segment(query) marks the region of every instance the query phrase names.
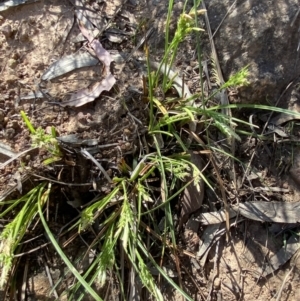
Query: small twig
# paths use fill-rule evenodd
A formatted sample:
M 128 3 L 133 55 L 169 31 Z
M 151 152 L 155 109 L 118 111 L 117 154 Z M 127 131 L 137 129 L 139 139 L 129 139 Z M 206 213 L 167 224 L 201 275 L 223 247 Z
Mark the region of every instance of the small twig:
M 88 183 L 77 183 L 79 184 L 74 183 L 70 183 L 59 181 L 49 178 L 33 173 L 31 173 L 32 176 L 45 180 L 62 185 L 71 186 L 89 186 L 93 184 L 92 182 Z
M 190 279 L 198 290 L 198 291 L 204 301 L 205 297 L 202 292 L 201 289 L 201 288 L 197 283 L 195 280 L 195 277 L 192 275 L 191 274 L 187 267 L 184 266 L 186 265 L 182 265 L 182 267 L 185 272 L 189 277 Z
M 21 291 L 21 301 L 25 301 L 26 299 L 26 293 L 27 283 L 28 273 L 29 263 L 29 259 L 27 258 L 24 269 L 22 282 Z
M 44 244 L 37 247 L 28 251 L 22 253 L 16 254 L 14 256 L 15 258 L 30 254 L 42 249 L 43 248 L 52 243 L 50 242 L 46 242 L 48 243 L 44 243 Z
M 209 288 L 208 296 L 206 300 L 209 301 L 210 301 L 212 296 L 211 296 L 213 289 L 214 285 L 214 281 L 218 275 L 218 267 L 219 250 L 220 240 L 218 240 L 216 246 L 215 254 L 214 259 L 214 264 L 213 269 L 214 273 L 212 278 L 211 281 L 210 290 Z
M 10 163 L 17 159 L 23 155 L 27 153 L 38 149 L 38 147 L 34 147 L 32 148 L 31 148 L 17 154 L 5 162 L 0 165 L 0 169 L 2 169 Z
M 54 293 L 55 298 L 59 298 L 59 296 L 55 288 L 53 288 L 54 285 L 52 277 L 50 272 L 49 265 L 48 267 L 47 263 L 44 258 L 42 259 L 45 269 L 49 282 L 50 285 L 52 289 L 53 295 Z
M 277 294 L 276 301 L 280 301 L 281 299 L 281 295 L 284 287 L 288 279 L 288 278 L 293 271 L 295 267 L 295 266 L 294 264 L 286 275 L 279 290 Z
M 217 180 L 218 180 L 221 192 L 222 198 L 224 205 L 226 221 L 226 238 L 228 243 L 230 240 L 230 225 L 229 218 L 230 220 L 229 211 L 229 206 L 227 200 L 226 194 L 225 193 L 225 189 L 223 184 L 223 180 L 222 180 L 216 163 L 212 155 L 211 157 L 211 161 L 213 165 L 217 176 Z
M 300 12 L 300 6 L 299 6 L 298 10 L 295 15 L 290 25 L 292 27 L 294 24 Z

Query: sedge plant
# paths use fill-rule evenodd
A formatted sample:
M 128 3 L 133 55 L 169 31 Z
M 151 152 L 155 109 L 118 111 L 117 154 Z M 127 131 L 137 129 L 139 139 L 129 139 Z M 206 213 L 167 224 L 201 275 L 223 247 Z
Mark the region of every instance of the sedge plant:
M 43 199 L 46 189 L 45 190 L 46 183 L 41 183 L 35 187 L 19 199 L 0 202 L 2 203 L 0 204 L 6 207 L 0 214 L 0 219 L 13 215 L 14 217 L 3 229 L 0 235 L 0 288 L 2 288 L 6 285 L 8 277 L 12 269 L 15 254 L 19 253 L 20 249 L 20 243 L 38 213 L 38 201 Z M 45 206 L 45 202 L 42 202 L 41 206 Z
M 156 278 L 152 273 L 150 267 L 155 269 L 161 276 L 188 300 L 192 300 L 182 286 L 170 278 L 159 263 L 152 257 L 151 250 L 160 251 L 160 258 L 164 258 L 169 251 L 176 256 L 178 248 L 171 204 L 190 183 L 184 183 L 187 177 L 192 174 L 193 184 L 200 189 L 199 182 L 203 181 L 210 187 L 210 183 L 201 172 L 190 160 L 187 146 L 180 133 L 182 126 L 192 121 L 203 122 L 208 132 L 213 127 L 226 136 L 242 140 L 236 129 L 237 124 L 250 125 L 245 121 L 225 115 L 222 110 L 223 106 L 216 104 L 212 101 L 214 95 L 208 95 L 201 106 L 192 106 L 190 102 L 204 95 L 193 95 L 188 99 L 172 100 L 164 99 L 160 100 L 153 94 L 159 83 L 159 71 L 151 72 L 148 50 L 146 47 L 146 56 L 148 68 L 149 134 L 155 152 L 144 154 L 137 165 L 129 170 L 123 165 L 123 177 L 113 179 L 114 187 L 111 193 L 92 204 L 82 212 L 79 231 L 85 231 L 94 224 L 97 219 L 105 216 L 100 226 L 100 234 L 96 241 L 91 245 L 91 249 L 98 244 L 102 246 L 92 268 L 87 271 L 83 277 L 104 285 L 108 277 L 119 279 L 120 291 L 126 294 L 125 284 L 131 279 L 130 286 L 132 291 L 139 281 L 155 301 L 164 299 Z M 162 90 L 166 91 L 173 82 L 167 74 L 171 71 L 165 66 L 171 66 L 175 59 L 179 44 L 183 42 L 185 37 L 192 32 L 199 32 L 203 30 L 196 27 L 193 16 L 205 13 L 195 7 L 189 13 L 183 12 L 179 18 L 177 30 L 171 43 L 166 42 L 165 52 L 160 68 L 166 68 L 162 81 Z M 247 66 L 233 76 L 224 84 L 218 87 L 217 93 L 231 87 L 235 87 L 247 84 Z M 158 139 L 159 135 L 169 142 L 173 140 L 179 146 L 174 154 L 162 154 L 162 144 Z M 157 227 L 156 220 L 158 212 L 163 212 L 165 217 L 162 230 Z M 124 258 L 124 253 L 131 267 L 127 272 L 135 277 L 125 277 L 124 262 L 119 258 Z M 74 287 L 70 296 L 71 301 L 80 286 L 79 282 Z M 251 106 L 248 108 L 257 108 L 271 110 L 276 108 L 261 106 Z M 156 178 L 157 183 L 156 190 L 150 186 L 151 180 Z M 169 22 L 173 3 L 171 0 L 167 22 Z M 155 232 L 162 241 L 157 241 L 156 237 L 148 234 Z M 118 204 L 115 210 L 111 210 L 110 204 Z M 202 149 L 203 145 L 198 145 L 193 144 L 192 147 Z M 238 106 L 228 105 L 227 108 L 238 108 Z M 217 150 L 210 146 L 211 151 Z M 180 182 L 182 187 L 177 190 Z M 209 107 L 210 102 L 215 105 Z M 144 227 L 146 221 L 148 228 Z
M 149 121 L 148 132 L 152 150 L 147 153 L 141 151 L 141 157 L 132 159 L 132 165 L 125 163 L 119 165 L 119 176 L 113 179 L 110 192 L 99 197 L 81 211 L 80 218 L 72 227 L 77 226 L 79 234 L 86 232 L 94 226 L 97 230 L 97 235 L 88 247 L 87 253 L 91 250 L 95 251 L 95 258 L 88 268 L 80 274 L 66 256 L 57 242 L 44 217 L 42 207 L 51 195 L 50 186 L 47 190 L 44 182 L 16 202 L 7 203 L 8 209 L 0 214 L 0 218 L 24 202 L 24 204 L 15 221 L 7 225 L 1 236 L 0 254 L 1 274 L 0 284 L 5 281 L 12 265 L 13 256 L 26 230 L 38 212 L 48 236 L 56 250 L 77 280 L 68 290 L 68 300 L 82 300 L 86 291 L 96 300 L 102 300 L 91 286 L 96 283 L 103 288 L 110 278 L 116 281 L 123 299 L 134 295 L 136 291 L 146 290 L 150 300 L 164 300 L 161 284 L 161 278 L 175 289 L 179 291 L 186 300 L 194 300 L 186 291 L 181 282 L 171 278 L 164 268 L 164 259 L 171 254 L 175 259 L 179 254 L 172 202 L 177 200 L 188 185 L 192 184 L 200 191 L 200 182 L 203 181 L 212 188 L 210 183 L 201 170 L 191 162 L 188 150 L 208 148 L 212 152 L 218 151 L 229 156 L 235 156 L 209 144 L 205 146 L 196 140 L 189 146 L 183 134 L 186 130 L 185 126 L 192 122 L 203 124 L 208 143 L 210 131 L 217 130 L 227 137 L 232 137 L 237 140 L 241 140 L 241 136 L 254 134 L 238 130 L 238 124 L 249 125 L 246 121 L 224 114 L 222 108 L 237 109 L 243 108 L 269 110 L 291 114 L 288 110 L 259 105 L 219 105 L 214 100 L 214 95 L 228 88 L 247 84 L 247 67 L 243 69 L 218 88 L 211 95 L 195 94 L 186 99 L 159 99 L 154 92 L 159 84 L 165 93 L 173 83 L 169 75 L 180 45 L 190 33 L 198 34 L 204 30 L 197 27 L 197 16 L 203 14 L 203 10 L 198 9 L 200 1 L 196 1 L 192 10 L 188 12 L 184 10 L 179 18 L 176 31 L 171 42 L 168 30 L 174 1 L 170 0 L 167 18 L 165 51 L 159 69 L 164 68 L 162 81 L 160 83 L 160 72 L 151 72 L 148 49 L 145 50 L 148 68 L 148 81 Z M 55 137 L 55 130 L 49 136 L 41 128 L 35 129 L 24 112 L 20 112 L 31 134 L 33 145 L 48 149 L 52 157 L 46 163 L 57 161 L 61 156 Z M 170 153 L 164 143 L 175 146 Z M 202 99 L 199 106 L 191 105 L 198 99 Z M 192 174 L 191 181 L 186 181 Z M 157 225 L 162 221 L 162 227 Z M 158 141 L 161 136 L 163 141 Z M 163 215 L 164 219 L 158 219 Z

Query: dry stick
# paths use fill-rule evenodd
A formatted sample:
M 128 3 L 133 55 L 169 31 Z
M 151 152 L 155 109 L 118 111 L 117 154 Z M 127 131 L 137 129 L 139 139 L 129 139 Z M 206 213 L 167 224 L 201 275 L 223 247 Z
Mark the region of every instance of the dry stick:
M 217 176 L 217 180 L 218 180 L 221 192 L 223 202 L 224 202 L 225 215 L 226 219 L 226 238 L 228 243 L 230 240 L 230 226 L 229 222 L 230 218 L 229 213 L 229 207 L 226 196 L 225 191 L 224 185 L 223 184 L 223 180 L 222 180 L 216 163 L 212 155 L 211 157 L 211 161 L 213 165 Z
M 175 251 L 175 249 L 174 247 L 170 256 L 175 264 L 176 268 L 176 269 L 178 276 L 179 287 L 183 290 L 183 283 L 181 275 L 182 273 L 181 274 L 180 264 L 180 260 Z M 185 299 L 183 295 L 181 297 L 182 301 L 186 300 Z
M 276 301 L 280 301 L 281 299 L 281 295 L 286 282 L 287 282 L 288 278 L 293 271 L 295 267 L 295 265 L 293 265 L 290 270 L 286 275 L 279 290 L 277 294 Z
M 23 155 L 27 153 L 38 149 L 38 147 L 33 147 L 29 149 L 28 149 L 17 154 L 11 158 L 9 159 L 5 162 L 0 165 L 0 170 L 6 166 L 10 163 L 17 159 Z
M 215 63 L 219 80 L 220 80 L 220 84 L 223 85 L 225 82 L 223 77 L 221 68 L 219 62 L 216 50 L 213 39 L 212 38 L 212 33 L 209 20 L 208 17 L 207 10 L 205 13 L 205 20 L 208 33 L 209 37 L 210 37 L 210 41 L 212 52 L 212 57 Z M 225 90 L 221 92 L 221 105 L 228 105 L 229 103 L 227 92 L 226 90 Z M 230 139 L 228 139 L 229 145 L 230 143 L 232 155 L 234 155 L 235 151 L 235 141 L 233 137 Z M 231 110 L 227 108 L 223 108 L 222 111 L 224 114 L 229 116 L 230 118 L 232 115 Z M 234 166 L 232 160 L 232 164 L 234 176 L 234 184 L 236 188 L 236 178 Z M 205 4 L 202 0 L 202 5 L 205 10 L 206 10 Z
M 203 294 L 201 290 L 201 288 L 197 283 L 187 268 L 183 265 L 182 266 L 185 272 L 189 277 L 190 279 L 198 290 L 198 291 L 201 296 L 203 300 L 205 300 L 205 296 Z
M 68 32 L 64 39 L 63 44 L 62 42 L 63 46 L 60 54 L 60 56 L 63 56 L 64 55 L 67 42 L 69 39 L 75 27 L 76 22 L 76 18 L 74 14 L 73 19 L 73 21 L 71 27 Z
M 210 42 L 212 51 L 212 56 L 215 62 L 219 79 L 222 86 L 225 83 L 224 80 L 220 66 L 218 58 L 213 39 L 212 38 L 212 33 L 209 20 L 208 17 L 207 10 L 205 13 L 205 20 L 208 33 L 210 38 Z M 227 240 L 230 236 L 229 229 L 229 210 L 224 189 L 224 187 L 222 186 L 221 188 L 222 196 L 224 203 L 226 214 L 226 215 Z M 229 104 L 227 92 L 226 90 L 222 92 L 221 99 L 221 105 L 227 105 Z M 232 137 L 228 139 L 231 149 L 231 155 L 234 156 L 235 152 L 235 141 L 234 137 Z M 234 162 L 232 158 L 231 159 L 231 165 L 233 172 L 233 180 L 235 189 L 237 187 L 236 182 L 236 175 L 235 171 Z M 230 117 L 232 116 L 231 111 L 230 109 L 226 109 L 222 112 Z M 216 168 L 215 162 L 213 161 L 219 180 L 221 181 L 220 184 L 223 185 L 221 178 Z M 206 8 L 204 0 L 202 2 L 202 6 L 206 11 Z
M 59 181 L 49 178 L 42 176 L 39 175 L 34 173 L 31 173 L 29 174 L 40 179 L 50 181 L 48 182 L 56 183 L 62 185 L 71 186 L 69 187 L 74 186 L 91 186 L 93 183 L 92 182 L 88 183 L 70 183 Z
M 15 258 L 21 257 L 22 256 L 27 255 L 42 249 L 43 248 L 52 243 L 50 242 L 46 242 L 48 243 L 44 243 L 44 244 L 37 247 L 28 251 L 14 255 Z
M 218 264 L 219 250 L 220 240 L 217 241 L 214 259 L 214 264 L 213 269 L 214 273 L 212 279 L 210 287 L 208 294 L 207 301 L 211 301 L 211 297 L 213 289 L 215 279 L 217 278 L 218 274 Z
M 24 301 L 26 298 L 27 279 L 28 277 L 29 259 L 27 258 L 25 265 L 24 271 L 23 274 L 23 276 L 21 290 L 21 301 Z M 57 297 L 58 299 L 58 296 Z
M 299 6 L 298 10 L 295 15 L 290 25 L 292 27 L 294 24 L 300 12 L 300 6 Z
M 49 283 L 52 288 L 53 293 L 56 299 L 60 298 L 59 297 L 58 293 L 57 292 L 55 287 L 54 286 L 53 280 L 50 272 L 49 265 L 48 267 L 47 263 L 44 258 L 42 260 L 44 264 L 45 269 L 49 282 Z

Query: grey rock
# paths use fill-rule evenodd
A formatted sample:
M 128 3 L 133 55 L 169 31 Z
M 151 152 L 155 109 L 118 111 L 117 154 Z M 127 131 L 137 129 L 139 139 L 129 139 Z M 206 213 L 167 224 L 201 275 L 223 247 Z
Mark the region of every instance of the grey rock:
M 238 0 L 235 4 L 214 37 L 216 47 L 221 67 L 225 80 L 235 73 L 243 67 L 249 64 L 249 68 L 250 74 L 249 79 L 250 85 L 246 88 L 240 89 L 241 102 L 250 103 L 266 103 L 267 99 L 274 104 L 289 82 L 300 75 L 299 49 L 300 37 L 300 15 L 296 16 L 299 8 L 299 0 L 279 0 L 275 1 L 247 0 Z M 234 1 L 230 0 L 212 0 L 206 2 L 206 6 L 213 34 Z

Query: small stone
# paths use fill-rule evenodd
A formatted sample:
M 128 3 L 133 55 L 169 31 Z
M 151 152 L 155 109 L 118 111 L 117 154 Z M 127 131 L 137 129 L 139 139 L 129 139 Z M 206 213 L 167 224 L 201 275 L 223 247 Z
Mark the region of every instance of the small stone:
M 4 135 L 6 137 L 4 138 L 11 139 L 13 138 L 15 134 L 15 130 L 12 128 L 8 128 L 8 130 L 7 128 Z
M 52 122 L 53 118 L 51 115 L 45 115 L 43 121 L 44 123 L 48 123 Z
M 192 66 L 187 66 L 186 71 L 186 72 L 191 73 L 192 73 L 193 70 Z
M 20 34 L 19 38 L 21 40 L 19 41 L 26 42 L 29 40 L 29 36 L 28 33 L 25 32 L 25 33 Z
M 8 121 L 8 122 L 6 126 L 7 130 L 9 128 L 17 129 L 21 126 L 19 126 L 19 122 L 16 120 L 12 120 Z
M 214 283 L 214 287 L 217 289 L 219 289 L 221 285 L 221 281 L 220 278 L 216 277 L 218 278 L 215 278 Z
M 20 58 L 20 56 L 19 52 L 16 51 L 12 53 L 12 58 L 16 60 Z
M 14 58 L 10 58 L 7 63 L 8 67 L 12 68 L 10 69 L 15 69 L 15 67 L 16 67 L 18 63 Z
M 30 16 L 28 20 L 28 23 L 31 25 L 35 25 L 36 23 L 36 18 L 32 16 Z
M 6 25 L 2 27 L 1 30 L 2 33 L 6 38 L 7 39 L 12 37 L 14 33 L 12 27 L 10 25 Z
M 52 133 L 52 126 L 47 126 L 45 130 L 45 133 L 49 135 L 53 134 Z
M 16 83 L 16 82 L 18 79 L 18 77 L 17 76 L 13 74 L 8 74 L 10 75 L 7 75 L 5 79 L 7 83 L 7 84 L 11 84 Z
M 285 181 L 282 185 L 282 188 L 287 189 L 289 188 L 289 184 L 286 182 Z

